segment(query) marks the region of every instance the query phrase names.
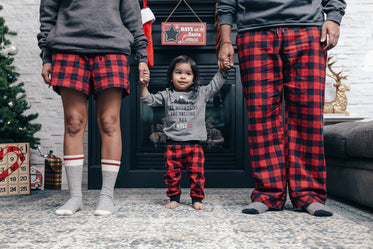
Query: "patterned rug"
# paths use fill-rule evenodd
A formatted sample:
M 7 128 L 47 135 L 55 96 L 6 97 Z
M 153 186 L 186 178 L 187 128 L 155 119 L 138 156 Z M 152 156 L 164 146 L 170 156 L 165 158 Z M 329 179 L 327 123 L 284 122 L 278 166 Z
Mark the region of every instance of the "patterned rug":
M 205 210 L 196 212 L 191 206 L 188 190 L 184 188 L 180 206 L 174 210 L 168 210 L 163 207 L 168 201 L 165 195 L 165 189 L 115 189 L 116 214 L 109 217 L 97 217 L 93 214 L 99 194 L 99 190 L 83 190 L 84 209 L 69 217 L 58 217 L 53 212 L 68 199 L 68 190 L 44 190 L 34 191 L 29 196 L 0 197 L 0 248 L 142 248 L 238 248 L 373 248 L 373 211 L 331 198 L 329 198 L 327 204 L 334 212 L 334 216 L 324 218 L 316 217 L 292 208 L 288 200 L 283 211 L 273 211 L 258 215 L 248 215 L 241 213 L 241 209 L 249 203 L 249 197 L 252 189 L 206 189 Z

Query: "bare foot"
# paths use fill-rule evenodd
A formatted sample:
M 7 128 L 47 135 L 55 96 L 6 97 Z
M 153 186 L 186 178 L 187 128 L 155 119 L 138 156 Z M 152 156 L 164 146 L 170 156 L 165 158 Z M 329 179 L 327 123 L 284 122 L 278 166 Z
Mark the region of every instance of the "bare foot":
M 205 209 L 205 205 L 204 205 L 200 202 L 194 202 L 193 204 L 193 208 L 197 210 L 201 210 Z
M 165 207 L 165 208 L 170 209 L 174 209 L 178 207 L 179 205 L 179 203 L 175 201 L 170 201 Z

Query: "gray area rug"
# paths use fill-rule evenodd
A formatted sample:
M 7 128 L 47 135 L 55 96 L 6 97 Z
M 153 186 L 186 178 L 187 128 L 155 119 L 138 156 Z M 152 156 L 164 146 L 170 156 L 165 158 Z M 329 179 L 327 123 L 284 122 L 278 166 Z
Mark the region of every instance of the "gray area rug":
M 329 198 L 327 204 L 334 211 L 334 216 L 322 218 L 312 216 L 297 209 L 293 209 L 288 201 L 283 211 L 273 211 L 258 215 L 248 215 L 241 213 L 241 209 L 249 203 L 249 197 L 252 189 L 206 189 L 205 210 L 196 212 L 192 207 L 188 189 L 184 189 L 180 206 L 174 210 L 168 210 L 163 207 L 168 201 L 165 194 L 166 189 L 115 189 L 115 203 L 118 213 L 109 217 L 97 217 L 93 214 L 99 194 L 99 190 L 83 190 L 84 209 L 69 217 L 58 217 L 53 212 L 68 199 L 68 191 L 44 190 L 34 191 L 29 196 L 0 197 L 0 248 L 150 248 L 288 248 L 373 248 L 373 211 Z

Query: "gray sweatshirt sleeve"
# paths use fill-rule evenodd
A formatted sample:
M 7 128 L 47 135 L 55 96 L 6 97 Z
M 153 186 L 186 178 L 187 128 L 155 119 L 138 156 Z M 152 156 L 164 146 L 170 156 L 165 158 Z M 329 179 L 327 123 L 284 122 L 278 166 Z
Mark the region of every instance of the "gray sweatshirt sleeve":
M 167 91 L 161 91 L 155 94 L 152 94 L 150 93 L 144 97 L 141 97 L 142 102 L 148 106 L 156 107 L 157 106 L 161 106 L 165 105 L 165 104 L 167 100 Z
M 127 28 L 132 34 L 134 38 L 134 41 L 132 46 L 132 50 L 135 54 L 139 62 L 143 62 L 147 63 L 147 59 L 148 55 L 146 49 L 148 41 L 144 34 L 139 3 L 139 1 L 135 0 L 122 0 L 120 9 L 122 21 Z
M 202 93 L 205 95 L 205 99 L 206 101 L 212 97 L 219 91 L 226 81 L 228 75 L 227 74 L 223 74 L 219 71 L 218 71 L 213 78 L 209 84 L 205 86 L 202 86 L 201 89 Z
M 217 11 L 217 13 L 219 17 L 219 21 L 220 25 L 224 24 L 228 24 L 232 26 L 235 21 L 237 9 L 237 0 L 218 0 Z
M 327 17 L 326 19 L 329 20 L 333 21 L 339 24 L 341 23 L 342 17 L 343 17 L 345 13 L 346 3 L 344 0 L 324 0 L 322 1 L 323 11 L 326 13 Z
M 47 63 L 51 63 L 51 55 L 50 51 L 47 47 L 46 40 L 48 36 L 49 33 L 55 25 L 57 18 L 58 11 L 60 4 L 60 0 L 41 0 L 40 7 L 40 34 L 39 32 L 37 36 L 39 49 L 40 48 L 42 50 L 41 55 L 42 61 L 43 59 L 43 64 Z

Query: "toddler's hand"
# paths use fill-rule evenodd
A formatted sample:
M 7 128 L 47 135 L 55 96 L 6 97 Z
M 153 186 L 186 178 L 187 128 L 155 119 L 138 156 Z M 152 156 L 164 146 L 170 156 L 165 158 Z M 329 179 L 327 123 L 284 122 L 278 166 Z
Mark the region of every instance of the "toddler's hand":
M 143 86 L 147 87 L 149 83 L 150 79 L 150 72 L 147 64 L 142 62 L 140 62 L 139 65 L 139 82 L 141 86 Z
M 225 73 L 229 70 L 234 66 L 234 60 L 233 58 L 234 54 L 234 50 L 232 45 L 231 42 L 222 42 L 218 53 L 218 66 L 222 73 Z

